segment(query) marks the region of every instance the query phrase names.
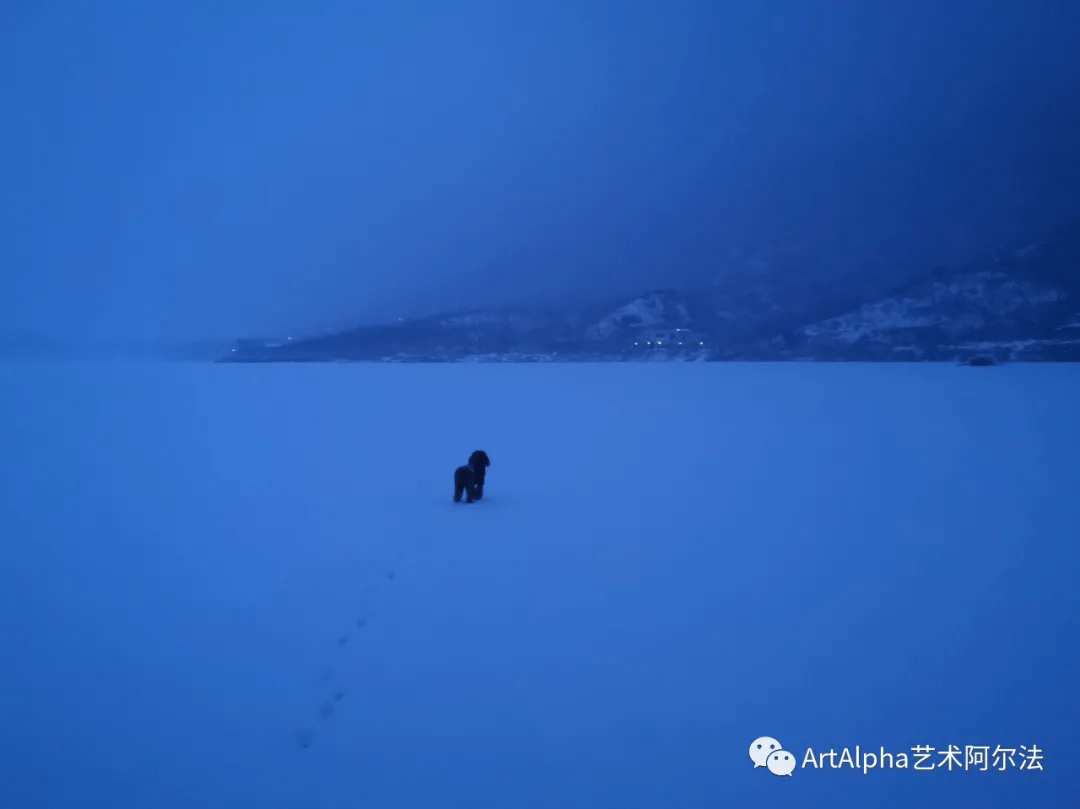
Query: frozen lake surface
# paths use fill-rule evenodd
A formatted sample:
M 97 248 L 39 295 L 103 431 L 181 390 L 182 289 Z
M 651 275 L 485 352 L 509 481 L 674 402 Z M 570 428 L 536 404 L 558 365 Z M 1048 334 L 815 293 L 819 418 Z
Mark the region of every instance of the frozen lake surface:
M 976 369 L 937 365 L 172 365 L 106 364 L 0 364 L 0 805 L 48 809 L 438 807 L 519 809 L 753 807 L 1061 806 L 1073 799 L 1080 674 L 1080 367 L 1049 365 Z M 911 748 L 933 746 L 935 765 L 949 745 L 1017 749 L 1007 770 L 917 769 Z M 908 769 L 812 769 L 804 756 L 856 748 L 912 755 Z M 493 459 L 484 502 L 452 504 L 452 469 L 479 447 Z M 800 762 L 791 779 L 755 769 L 747 750 L 758 736 L 775 736 Z M 1041 751 L 1043 770 L 1022 768 L 1022 748 Z

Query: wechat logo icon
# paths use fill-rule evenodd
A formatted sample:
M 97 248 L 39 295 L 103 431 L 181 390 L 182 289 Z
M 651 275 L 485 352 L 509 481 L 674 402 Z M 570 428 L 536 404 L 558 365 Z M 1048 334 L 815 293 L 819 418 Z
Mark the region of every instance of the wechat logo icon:
M 749 755 L 754 764 L 754 769 L 764 767 L 775 776 L 791 776 L 796 766 L 796 758 L 789 752 L 784 750 L 778 740 L 772 737 L 759 737 L 750 744 Z

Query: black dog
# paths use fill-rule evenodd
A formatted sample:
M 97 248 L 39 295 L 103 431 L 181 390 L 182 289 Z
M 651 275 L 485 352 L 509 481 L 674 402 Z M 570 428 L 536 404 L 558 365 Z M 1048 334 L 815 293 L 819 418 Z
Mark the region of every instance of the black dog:
M 466 496 L 466 503 L 472 503 L 476 499 L 475 494 L 476 490 L 474 469 L 468 465 L 456 467 L 454 474 L 454 502 L 460 502 L 463 494 Z
M 476 450 L 470 456 L 468 460 L 468 465 L 472 468 L 474 475 L 474 499 L 481 499 L 483 495 L 483 490 L 487 468 L 490 466 L 490 460 L 487 454 L 482 450 Z

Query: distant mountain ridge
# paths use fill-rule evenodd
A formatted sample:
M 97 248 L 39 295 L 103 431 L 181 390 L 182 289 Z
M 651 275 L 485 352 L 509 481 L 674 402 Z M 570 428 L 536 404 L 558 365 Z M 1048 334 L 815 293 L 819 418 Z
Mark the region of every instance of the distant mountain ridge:
M 488 308 L 415 318 L 384 326 L 365 326 L 315 338 L 280 341 L 239 341 L 221 362 L 465 362 L 738 361 L 968 361 L 978 358 L 997 361 L 1080 361 L 1080 223 L 1079 219 L 1022 248 L 1006 251 L 957 269 L 938 268 L 885 294 L 868 288 L 824 283 L 811 274 L 774 278 L 767 276 L 722 280 L 701 291 L 654 290 L 632 300 L 577 309 Z

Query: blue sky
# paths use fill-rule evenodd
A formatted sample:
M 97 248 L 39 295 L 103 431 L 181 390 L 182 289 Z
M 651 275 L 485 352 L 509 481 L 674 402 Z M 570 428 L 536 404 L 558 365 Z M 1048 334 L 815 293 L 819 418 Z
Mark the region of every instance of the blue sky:
M 872 7 L 853 0 L 821 2 L 473 2 L 138 3 L 102 0 L 59 3 L 6 2 L 0 9 L 0 100 L 6 122 L 0 134 L 0 314 L 6 326 L 105 338 L 205 337 L 312 327 L 467 303 L 570 300 L 722 275 L 731 251 L 807 242 L 837 271 L 893 272 L 959 257 L 1013 230 L 1023 232 L 1079 210 L 1080 162 L 1068 144 L 1078 119 L 1075 5 L 1047 0 L 925 0 Z

